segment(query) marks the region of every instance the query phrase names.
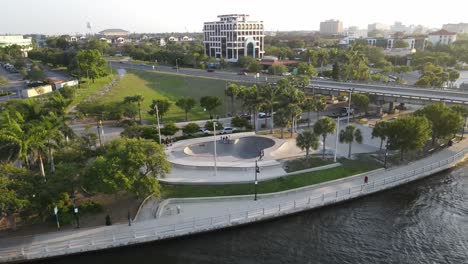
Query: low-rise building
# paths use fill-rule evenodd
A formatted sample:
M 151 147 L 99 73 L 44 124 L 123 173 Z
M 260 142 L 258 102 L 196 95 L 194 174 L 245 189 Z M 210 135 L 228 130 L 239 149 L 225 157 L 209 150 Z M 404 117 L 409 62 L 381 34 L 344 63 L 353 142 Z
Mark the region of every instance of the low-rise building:
M 16 45 L 20 46 L 24 57 L 28 57 L 27 56 L 28 51 L 32 50 L 32 40 L 30 37 L 26 38 L 21 35 L 0 35 L 0 48 Z
M 428 36 L 428 41 L 432 43 L 434 45 L 449 45 L 456 41 L 457 33 L 448 31 L 444 29 L 442 29 L 437 31 L 429 33 Z
M 442 27 L 442 29 L 444 29 L 450 32 L 461 33 L 468 33 L 468 23 L 459 23 L 457 24 L 444 24 Z

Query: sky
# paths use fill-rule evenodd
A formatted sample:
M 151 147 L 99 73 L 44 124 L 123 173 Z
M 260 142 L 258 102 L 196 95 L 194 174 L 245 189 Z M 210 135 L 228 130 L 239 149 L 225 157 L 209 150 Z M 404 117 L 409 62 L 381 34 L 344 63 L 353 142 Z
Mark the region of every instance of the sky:
M 218 20 L 216 15 L 227 14 L 249 14 L 252 20 L 263 20 L 267 31 L 304 30 L 318 30 L 320 21 L 331 19 L 340 19 L 345 27 L 356 26 L 366 29 L 368 24 L 378 22 L 391 25 L 396 21 L 401 21 L 404 25 L 420 24 L 433 28 L 441 28 L 444 23 L 451 23 L 468 22 L 468 0 L 444 0 L 434 5 L 433 1 L 423 0 L 389 0 L 385 1 L 357 0 L 330 0 L 326 1 L 314 0 L 180 0 L 173 1 L 168 0 L 0 0 L 0 34 L 18 34 L 39 33 L 53 35 L 64 34 L 87 33 L 86 22 L 91 22 L 93 33 L 109 28 L 120 28 L 131 32 L 144 33 L 179 32 L 202 32 L 203 22 Z

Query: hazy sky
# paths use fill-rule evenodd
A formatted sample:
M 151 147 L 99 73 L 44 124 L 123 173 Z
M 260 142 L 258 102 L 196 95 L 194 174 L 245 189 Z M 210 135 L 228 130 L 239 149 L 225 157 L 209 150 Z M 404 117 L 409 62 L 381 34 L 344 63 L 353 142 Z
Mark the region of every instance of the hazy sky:
M 439 28 L 445 23 L 468 22 L 468 0 L 444 0 L 435 5 L 434 0 L 388 0 L 384 1 L 358 0 L 232 0 L 90 0 L 0 0 L 0 34 L 25 33 L 63 34 L 86 33 L 86 21 L 91 22 L 95 33 L 107 28 L 120 28 L 133 32 L 169 32 L 202 31 L 203 21 L 214 21 L 218 15 L 223 14 L 245 13 L 250 14 L 252 19 L 263 20 L 267 30 L 318 30 L 320 21 L 328 19 L 341 19 L 346 27 L 355 25 L 367 29 L 367 24 L 377 22 L 391 24 L 395 21 L 400 21 L 407 25 L 414 24 L 421 24 L 434 28 Z

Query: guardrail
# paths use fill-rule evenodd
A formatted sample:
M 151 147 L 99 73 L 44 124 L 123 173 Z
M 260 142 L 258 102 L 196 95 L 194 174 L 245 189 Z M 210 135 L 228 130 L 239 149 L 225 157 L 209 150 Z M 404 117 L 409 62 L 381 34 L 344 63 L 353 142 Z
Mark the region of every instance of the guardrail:
M 463 159 L 468 152 L 468 148 L 465 149 L 446 159 L 403 173 L 371 181 L 366 184 L 357 185 L 331 192 L 325 192 L 315 196 L 310 196 L 266 207 L 224 215 L 210 217 L 171 224 L 162 225 L 155 221 L 149 221 L 137 223 L 130 227 L 121 225 L 103 228 L 93 235 L 87 235 L 83 238 L 67 240 L 55 237 L 52 242 L 34 242 L 28 245 L 0 249 L 0 262 L 30 259 L 35 259 L 115 247 L 158 240 L 229 227 L 267 219 L 323 206 L 370 194 L 415 180 L 451 167 Z

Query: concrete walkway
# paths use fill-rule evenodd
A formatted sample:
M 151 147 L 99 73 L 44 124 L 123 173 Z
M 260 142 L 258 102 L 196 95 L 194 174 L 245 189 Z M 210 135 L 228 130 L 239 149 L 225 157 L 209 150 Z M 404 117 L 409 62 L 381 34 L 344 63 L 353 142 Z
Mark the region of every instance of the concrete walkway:
M 14 237 L 0 240 L 0 262 L 16 260 L 34 259 L 102 249 L 121 246 L 190 234 L 253 222 L 262 219 L 266 219 L 313 208 L 364 195 L 383 189 L 391 187 L 432 174 L 443 169 L 451 167 L 462 160 L 468 152 L 468 140 L 464 140 L 431 156 L 406 165 L 390 169 L 385 171 L 381 170 L 367 174 L 370 183 L 364 184 L 363 179 L 364 175 L 354 176 L 334 181 L 280 193 L 260 195 L 258 200 L 254 201 L 252 196 L 194 199 L 170 199 L 159 205 L 159 215 L 157 219 L 133 223 L 131 227 L 127 225 L 119 225 L 45 234 L 25 237 Z M 148 208 L 153 213 L 155 208 Z

